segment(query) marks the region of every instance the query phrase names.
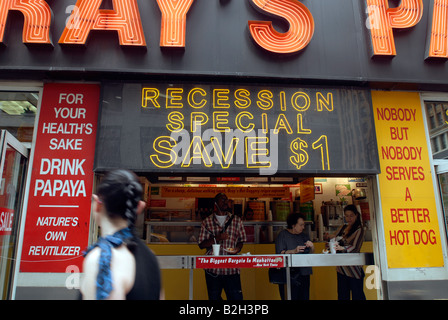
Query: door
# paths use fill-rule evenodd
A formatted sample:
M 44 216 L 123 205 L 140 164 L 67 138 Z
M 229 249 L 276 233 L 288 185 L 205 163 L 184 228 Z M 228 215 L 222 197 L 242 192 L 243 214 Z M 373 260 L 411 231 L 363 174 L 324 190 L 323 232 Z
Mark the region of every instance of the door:
M 1 130 L 0 143 L 0 171 L 1 175 L 0 186 L 0 294 L 2 300 L 10 298 L 11 285 L 16 257 L 16 246 L 19 235 L 19 229 L 22 205 L 23 203 L 23 194 L 29 152 L 25 146 L 15 138 L 7 130 Z

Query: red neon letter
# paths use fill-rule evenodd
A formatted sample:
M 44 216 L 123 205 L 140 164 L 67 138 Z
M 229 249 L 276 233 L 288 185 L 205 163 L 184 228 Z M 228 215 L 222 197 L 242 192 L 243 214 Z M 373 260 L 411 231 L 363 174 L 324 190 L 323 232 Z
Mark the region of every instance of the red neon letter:
M 6 21 L 9 10 L 16 10 L 21 12 L 24 16 L 23 39 L 23 43 L 35 43 L 52 44 L 50 34 L 50 27 L 52 16 L 51 10 L 46 1 L 42 0 L 2 0 L 0 3 L 0 43 L 3 43 Z
M 162 13 L 160 44 L 161 47 L 185 47 L 186 23 L 186 16 L 194 0 L 156 0 Z
M 78 0 L 59 41 L 62 44 L 85 44 L 91 30 L 114 30 L 118 32 L 120 45 L 133 46 L 146 46 L 146 44 L 137 3 L 137 0 L 113 0 L 113 6 L 114 10 L 99 10 L 102 0 Z
M 402 0 L 399 6 L 395 8 L 389 8 L 388 0 L 367 0 L 367 4 L 368 18 L 370 23 L 369 28 L 371 33 L 371 37 L 373 50 L 373 55 L 382 56 L 395 56 L 396 52 L 393 31 L 394 28 L 400 28 L 400 29 L 413 27 L 420 21 L 423 13 L 423 4 L 422 0 Z
M 448 41 L 447 43 L 448 27 L 447 23 L 448 21 L 448 0 L 433 0 L 433 6 L 432 29 L 430 37 L 430 43 L 429 47 L 428 58 L 448 58 Z
M 252 36 L 256 43 L 263 48 L 269 51 L 277 53 L 292 53 L 297 52 L 305 48 L 311 40 L 314 32 L 314 21 L 312 15 L 306 6 L 296 0 L 251 0 L 256 9 L 276 15 L 286 19 L 290 27 L 287 32 L 281 33 L 275 30 L 272 26 L 272 22 L 268 21 L 248 21 L 249 29 Z

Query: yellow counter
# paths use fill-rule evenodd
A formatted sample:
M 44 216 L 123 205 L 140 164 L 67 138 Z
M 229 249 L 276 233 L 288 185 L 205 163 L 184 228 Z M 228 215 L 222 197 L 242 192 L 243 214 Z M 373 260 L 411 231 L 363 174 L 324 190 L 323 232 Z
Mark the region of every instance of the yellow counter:
M 270 284 L 268 278 L 268 269 L 259 269 L 257 268 L 249 269 L 241 268 L 241 275 L 243 295 L 245 300 L 280 300 L 278 285 Z M 336 267 L 313 267 L 313 273 L 311 277 L 310 300 L 337 300 L 337 292 Z M 189 300 L 189 282 L 190 270 L 184 270 L 162 269 L 162 283 L 165 293 L 166 300 Z M 154 251 L 156 255 L 205 255 L 205 250 L 200 250 L 197 244 L 150 244 L 149 247 Z M 193 272 L 193 300 L 206 300 L 208 299 L 205 281 L 204 270 L 196 268 Z M 241 253 L 262 254 L 275 254 L 275 244 L 245 244 Z M 364 291 L 368 300 L 377 300 L 377 290 L 364 287 Z M 372 242 L 364 242 L 361 252 L 372 252 Z M 315 253 L 323 252 L 325 243 L 315 243 Z M 224 292 L 222 297 L 225 298 Z

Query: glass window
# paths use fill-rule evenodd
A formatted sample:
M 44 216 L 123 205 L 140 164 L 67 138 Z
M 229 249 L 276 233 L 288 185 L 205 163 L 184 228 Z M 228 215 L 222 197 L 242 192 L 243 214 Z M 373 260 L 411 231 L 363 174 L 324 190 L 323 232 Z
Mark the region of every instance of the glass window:
M 432 138 L 431 140 L 432 152 L 435 153 L 439 151 L 438 142 L 437 143 L 437 138 Z
M 447 136 L 446 138 L 447 134 L 445 133 L 441 135 L 440 134 L 441 148 L 443 150 L 447 149 Z
M 24 92 L 0 91 L 0 128 L 8 131 L 17 139 L 21 142 L 32 142 L 33 132 L 39 97 L 38 92 Z
M 437 122 L 438 126 L 442 126 L 444 124 L 444 120 L 443 117 L 442 112 L 437 112 Z
M 436 127 L 435 118 L 432 114 L 429 118 L 430 122 L 429 120 L 430 124 L 430 129 L 434 129 Z
M 439 153 L 438 157 L 445 157 L 446 152 L 448 149 L 448 103 L 442 102 L 425 102 L 426 113 L 431 142 L 432 152 L 434 154 Z

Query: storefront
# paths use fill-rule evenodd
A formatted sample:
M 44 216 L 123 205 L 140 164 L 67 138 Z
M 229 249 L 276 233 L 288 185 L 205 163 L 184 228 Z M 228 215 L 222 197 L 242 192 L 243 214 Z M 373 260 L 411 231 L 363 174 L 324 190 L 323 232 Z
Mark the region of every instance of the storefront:
M 95 239 L 98 231 L 91 218 L 90 197 L 103 173 L 116 167 L 136 171 L 144 185 L 147 208 L 138 225 L 139 234 L 159 256 L 202 256 L 205 252 L 196 245 L 201 219 L 211 212 L 210 198 L 223 191 L 233 202 L 233 213 L 243 218 L 248 240 L 243 249 L 243 254 L 264 255 L 275 254 L 274 241 L 289 212 L 302 212 L 306 217 L 306 229 L 315 243 L 317 256 L 325 249 L 324 232 L 331 232 L 344 223 L 342 211 L 345 204 L 355 204 L 361 209 L 366 236 L 362 252 L 371 253 L 374 261 L 366 266 L 365 291 L 368 299 L 447 298 L 443 289 L 448 281 L 445 212 L 447 125 L 446 40 L 437 37 L 446 18 L 435 1 L 402 1 L 393 9 L 387 1 L 330 1 L 260 0 L 228 1 L 192 0 L 124 1 L 61 1 L 53 2 L 40 1 L 24 4 L 14 0 L 0 6 L 0 125 L 2 136 L 0 207 L 2 211 L 0 230 L 1 247 L 0 278 L 3 299 L 77 297 L 84 248 Z M 166 299 L 207 299 L 203 270 L 188 263 L 175 270 L 161 264 Z M 242 268 L 243 295 L 247 299 L 279 299 L 277 288 L 268 281 L 267 268 Z M 335 264 L 315 265 L 311 285 L 311 299 L 336 299 Z

